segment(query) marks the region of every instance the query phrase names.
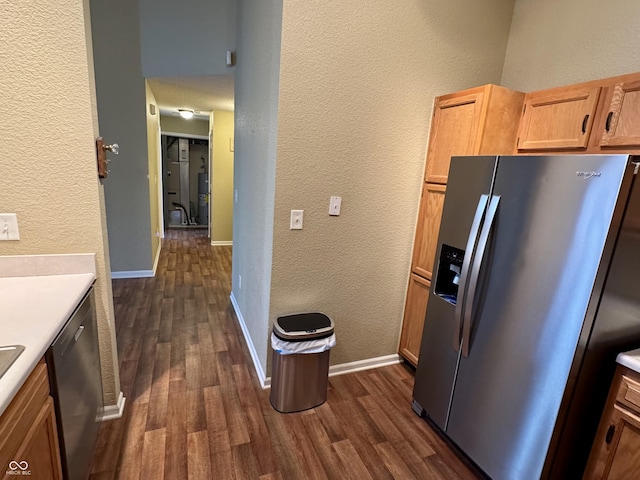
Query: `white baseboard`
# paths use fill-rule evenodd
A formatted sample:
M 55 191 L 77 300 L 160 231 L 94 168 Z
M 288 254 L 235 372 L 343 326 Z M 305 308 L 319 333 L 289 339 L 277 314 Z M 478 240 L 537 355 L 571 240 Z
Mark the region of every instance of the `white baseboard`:
M 262 388 L 266 388 L 266 382 L 265 373 L 259 361 L 259 358 L 252 341 L 242 314 L 233 292 L 231 292 L 230 299 L 237 317 L 246 342 L 259 380 Z
M 154 270 L 138 270 L 134 271 L 111 271 L 111 279 L 124 279 L 139 278 L 143 278 L 154 277 Z
M 122 417 L 126 400 L 122 392 L 120 392 L 118 398 L 117 403 L 114 405 L 105 406 L 101 417 L 99 421 L 105 421 L 117 419 Z
M 330 366 L 328 376 L 334 376 L 357 372 L 365 370 L 383 367 L 403 362 L 403 359 L 397 354 L 388 355 Z M 233 292 L 231 292 L 230 299 L 237 317 L 251 356 L 261 387 L 264 389 L 270 388 L 271 382 L 271 377 L 266 377 L 265 373 L 259 361 L 258 356 L 250 336 L 240 309 Z
M 155 277 L 160 256 L 161 250 L 161 244 L 160 242 L 154 261 L 152 270 L 145 270 L 123 271 L 111 271 L 111 279 L 123 279 L 140 278 L 144 278 Z
M 328 375 L 329 377 L 352 373 L 370 369 L 378 368 L 404 362 L 403 359 L 397 354 L 393 354 L 391 355 L 383 356 L 330 366 Z M 262 385 L 263 389 L 269 388 L 271 384 L 271 377 L 266 377 L 264 382 Z
M 397 354 L 393 354 L 391 355 L 383 356 L 335 365 L 329 367 L 329 376 L 336 376 L 371 369 L 378 368 L 395 364 L 400 363 L 404 360 Z
M 162 246 L 162 242 L 159 242 L 158 247 L 153 266 L 152 273 L 153 271 L 153 275 L 155 277 L 157 270 L 158 265 L 161 251 Z
M 230 241 L 213 241 L 212 239 L 211 244 L 213 246 L 232 246 L 234 242 Z

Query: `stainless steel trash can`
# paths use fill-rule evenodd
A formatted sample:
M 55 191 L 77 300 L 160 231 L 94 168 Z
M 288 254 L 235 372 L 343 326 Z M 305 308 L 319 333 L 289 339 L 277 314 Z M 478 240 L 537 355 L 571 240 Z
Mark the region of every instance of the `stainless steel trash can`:
M 329 361 L 330 349 L 317 353 L 282 353 L 273 349 L 270 401 L 273 407 L 281 413 L 291 413 L 309 409 L 320 405 L 326 401 L 327 393 Z M 274 324 L 273 333 L 278 339 L 283 341 L 291 347 L 290 351 L 296 351 L 296 342 L 307 342 L 332 336 L 334 332 L 334 326 L 332 320 L 322 313 L 303 313 L 278 317 Z

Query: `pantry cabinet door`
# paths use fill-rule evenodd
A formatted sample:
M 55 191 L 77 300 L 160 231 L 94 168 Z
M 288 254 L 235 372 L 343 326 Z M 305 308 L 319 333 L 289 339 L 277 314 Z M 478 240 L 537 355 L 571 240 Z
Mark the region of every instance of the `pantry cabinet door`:
M 470 155 L 474 153 L 477 146 L 482 118 L 481 114 L 485 95 L 483 89 L 479 89 L 474 93 L 466 93 L 460 96 L 452 95 L 447 95 L 436 99 L 431 129 L 426 168 L 425 181 L 431 183 L 446 184 L 448 175 L 451 156 Z
M 436 251 L 438 243 L 438 237 L 446 189 L 446 185 L 441 185 L 425 183 L 423 189 L 415 238 L 412 266 L 412 272 L 417 274 L 429 280 L 431 279 Z

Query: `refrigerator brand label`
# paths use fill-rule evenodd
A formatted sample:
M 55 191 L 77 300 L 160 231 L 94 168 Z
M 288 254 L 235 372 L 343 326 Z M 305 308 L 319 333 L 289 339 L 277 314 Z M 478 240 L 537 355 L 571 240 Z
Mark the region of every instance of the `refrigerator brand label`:
M 576 174 L 579 177 L 583 179 L 588 179 L 594 177 L 599 177 L 602 175 L 601 172 L 591 171 L 577 171 Z

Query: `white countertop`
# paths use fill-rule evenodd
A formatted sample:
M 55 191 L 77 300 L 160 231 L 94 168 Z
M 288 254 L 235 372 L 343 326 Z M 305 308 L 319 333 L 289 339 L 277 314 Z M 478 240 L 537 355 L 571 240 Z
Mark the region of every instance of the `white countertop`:
M 617 363 L 618 363 L 631 369 L 636 372 L 640 373 L 640 349 L 636 349 L 631 351 L 618 354 L 617 359 Z
M 22 344 L 26 348 L 0 380 L 0 415 L 2 414 L 38 362 L 42 357 L 94 281 L 96 273 L 76 273 L 72 274 L 56 274 L 37 276 L 0 277 L 0 346 Z

